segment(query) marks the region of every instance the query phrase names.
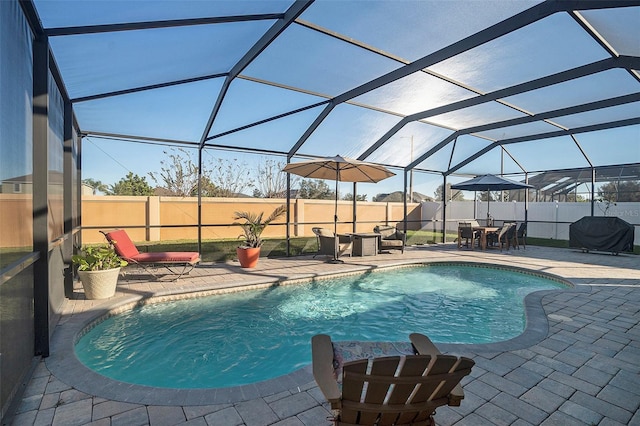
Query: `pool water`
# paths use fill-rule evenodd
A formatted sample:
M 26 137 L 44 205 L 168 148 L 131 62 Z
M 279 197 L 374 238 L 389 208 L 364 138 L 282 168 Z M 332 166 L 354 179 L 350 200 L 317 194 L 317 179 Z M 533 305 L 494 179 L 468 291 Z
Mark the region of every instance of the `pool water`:
M 425 266 L 391 270 L 310 283 L 148 305 L 107 319 L 85 334 L 76 345 L 76 354 L 85 365 L 108 377 L 130 383 L 169 388 L 218 388 L 253 383 L 287 374 L 311 363 L 310 338 L 317 333 L 329 334 L 334 340 L 407 341 L 409 333 L 418 332 L 428 335 L 434 342 L 457 343 L 485 343 L 506 340 L 522 333 L 525 325 L 523 299 L 527 294 L 537 290 L 563 288 L 563 284 L 536 276 L 500 269 L 466 266 Z

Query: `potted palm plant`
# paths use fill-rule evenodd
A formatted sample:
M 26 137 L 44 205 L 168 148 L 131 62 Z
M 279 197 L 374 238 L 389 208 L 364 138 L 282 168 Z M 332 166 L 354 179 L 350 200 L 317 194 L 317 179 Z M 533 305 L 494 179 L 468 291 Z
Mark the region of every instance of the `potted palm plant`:
M 118 256 L 111 242 L 108 242 L 100 246 L 86 246 L 77 254 L 72 256 L 72 263 L 77 266 L 78 273 L 87 299 L 103 299 L 111 297 L 115 294 L 119 273 L 121 268 L 127 265 L 127 262 Z
M 243 268 L 252 268 L 256 266 L 260 255 L 260 248 L 263 242 L 261 235 L 264 230 L 268 225 L 286 212 L 286 206 L 282 205 L 275 209 L 267 218 L 263 220 L 263 216 L 264 212 L 257 214 L 249 212 L 235 212 L 234 220 L 243 220 L 243 222 L 236 222 L 233 224 L 242 227 L 243 233 L 237 238 L 244 238 L 243 244 L 237 248 L 237 254 L 239 262 Z

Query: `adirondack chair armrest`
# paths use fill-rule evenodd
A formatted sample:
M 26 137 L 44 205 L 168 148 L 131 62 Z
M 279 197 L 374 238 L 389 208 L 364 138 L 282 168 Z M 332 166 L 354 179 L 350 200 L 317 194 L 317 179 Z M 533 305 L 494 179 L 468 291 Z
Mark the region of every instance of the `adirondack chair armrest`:
M 441 353 L 432 341 L 425 335 L 418 333 L 412 333 L 409 337 L 412 344 L 418 354 L 425 355 L 437 355 Z M 448 397 L 449 401 L 448 406 L 460 406 L 463 398 L 464 400 L 464 395 L 463 388 L 459 382 L 451 391 Z
M 426 336 L 422 334 L 418 333 L 411 333 L 409 338 L 417 353 L 423 355 L 437 355 L 441 353 L 432 341 Z
M 313 374 L 316 382 L 333 409 L 339 409 L 341 405 L 341 392 L 338 386 L 333 363 L 334 357 L 334 353 L 333 346 L 329 335 L 320 334 L 312 337 L 312 354 Z
M 448 405 L 451 406 L 460 406 L 461 402 L 464 398 L 464 394 L 463 389 L 460 383 L 458 383 L 452 390 L 449 395 L 448 398 Z

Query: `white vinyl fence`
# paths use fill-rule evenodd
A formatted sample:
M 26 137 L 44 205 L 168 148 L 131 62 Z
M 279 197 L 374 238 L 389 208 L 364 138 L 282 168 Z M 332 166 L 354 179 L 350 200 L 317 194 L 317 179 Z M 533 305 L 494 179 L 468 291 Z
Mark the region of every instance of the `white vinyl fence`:
M 591 216 L 591 203 L 587 202 L 568 203 L 558 202 L 529 202 L 527 220 L 528 220 L 527 233 L 529 237 L 550 239 L 569 240 L 569 225 L 585 216 Z M 452 201 L 447 204 L 446 217 L 446 231 L 453 232 L 457 231 L 458 222 L 472 219 L 487 220 L 487 201 Z M 634 245 L 640 245 L 640 202 L 627 202 L 612 204 L 596 202 L 594 209 L 594 216 L 617 216 L 636 227 Z M 491 216 L 497 224 L 507 221 L 525 222 L 525 202 L 492 202 L 488 205 Z M 422 205 L 422 227 L 428 229 L 442 229 L 442 203 L 424 201 Z

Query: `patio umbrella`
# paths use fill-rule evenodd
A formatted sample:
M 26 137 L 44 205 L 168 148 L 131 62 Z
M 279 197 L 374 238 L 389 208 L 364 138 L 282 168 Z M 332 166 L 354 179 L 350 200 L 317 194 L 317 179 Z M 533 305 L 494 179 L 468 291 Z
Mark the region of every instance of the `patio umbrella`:
M 337 220 L 338 182 L 366 182 L 375 183 L 387 178 L 396 175 L 382 166 L 336 155 L 335 157 L 328 157 L 320 159 L 287 164 L 283 171 L 301 176 L 301 177 L 332 180 L 336 181 L 334 219 L 334 233 L 337 233 Z
M 517 189 L 532 188 L 534 187 L 531 185 L 490 174 L 485 174 L 466 181 L 451 185 L 451 189 L 465 190 L 470 191 L 493 191 Z M 487 215 L 489 218 L 489 207 L 490 197 L 487 193 Z

